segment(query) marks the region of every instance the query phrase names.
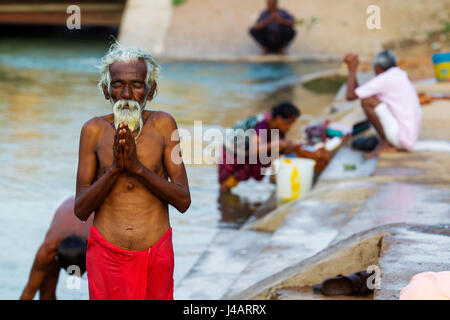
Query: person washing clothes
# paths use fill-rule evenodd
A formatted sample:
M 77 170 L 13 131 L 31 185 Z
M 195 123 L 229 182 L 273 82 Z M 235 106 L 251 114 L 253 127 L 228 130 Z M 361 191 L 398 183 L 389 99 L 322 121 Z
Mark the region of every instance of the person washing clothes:
M 237 124 L 233 129 L 235 135 L 226 138 L 222 153 L 222 158 L 218 165 L 218 175 L 221 192 L 228 192 L 240 182 L 253 178 L 258 181 L 263 179 L 264 175 L 262 171 L 266 168 L 270 167 L 270 162 L 264 163 L 261 160 L 261 154 L 267 154 L 270 156 L 272 151 L 278 147 L 281 154 L 288 154 L 292 152 L 295 145 L 292 141 L 286 139 L 285 136 L 300 115 L 299 109 L 291 103 L 286 102 L 273 107 L 272 112 L 267 114 L 260 114 L 246 119 Z M 279 135 L 279 139 L 272 141 L 272 130 L 278 130 Z M 235 141 L 234 138 L 238 136 L 239 130 L 243 135 L 245 131 L 249 135 L 238 137 Z M 256 152 L 255 161 L 252 162 L 252 152 Z M 257 146 L 252 149 L 251 146 Z M 245 161 L 238 161 L 241 159 Z

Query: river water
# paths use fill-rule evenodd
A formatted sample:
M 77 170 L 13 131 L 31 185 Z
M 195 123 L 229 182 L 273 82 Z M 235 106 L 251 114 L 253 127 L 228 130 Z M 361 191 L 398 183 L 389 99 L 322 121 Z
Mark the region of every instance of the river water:
M 0 227 L 0 299 L 17 299 L 26 283 L 35 254 L 43 239 L 57 206 L 67 197 L 74 194 L 79 136 L 82 124 L 91 117 L 111 113 L 111 106 L 102 96 L 96 86 L 99 76 L 96 67 L 109 42 L 98 38 L 80 39 L 73 41 L 59 37 L 2 37 L 0 39 L 0 171 Z M 204 127 L 231 127 L 238 120 L 255 113 L 269 111 L 274 104 L 286 100 L 294 101 L 302 110 L 303 114 L 314 114 L 331 101 L 332 95 L 317 95 L 295 84 L 301 75 L 336 66 L 332 63 L 314 63 L 310 62 L 282 64 L 197 63 L 175 62 L 163 64 L 158 97 L 146 108 L 163 110 L 173 115 L 181 128 L 191 128 L 195 120 L 201 120 Z M 170 218 L 174 233 L 175 269 L 174 278 L 177 285 L 221 227 L 235 227 L 240 223 L 223 217 L 218 204 L 218 186 L 215 166 L 187 166 L 193 205 L 183 216 L 171 207 Z M 275 188 L 266 181 L 259 183 L 248 181 L 238 186 L 234 192 L 240 203 L 257 203 L 266 200 Z M 82 279 L 80 289 L 68 289 L 66 272 L 61 272 L 56 295 L 60 299 L 88 299 L 86 275 Z

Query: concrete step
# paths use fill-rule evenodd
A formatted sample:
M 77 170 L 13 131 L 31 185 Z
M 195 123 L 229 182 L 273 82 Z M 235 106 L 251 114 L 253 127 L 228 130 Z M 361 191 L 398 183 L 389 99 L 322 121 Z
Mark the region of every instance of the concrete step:
M 329 192 L 332 191 L 328 184 L 324 185 L 322 181 L 330 182 L 331 181 L 355 178 L 368 177 L 374 173 L 377 163 L 377 158 L 365 160 L 362 152 L 356 151 L 351 148 L 347 145 L 344 145 L 337 150 L 330 163 L 320 176 L 318 182 L 310 193 L 304 198 L 297 201 L 303 201 L 306 199 L 312 199 L 315 195 L 320 193 L 318 185 L 325 186 L 325 192 Z M 273 210 L 258 217 L 251 217 L 242 227 L 242 229 L 248 229 L 271 232 L 276 231 L 281 224 L 288 213 L 291 212 L 295 202 L 291 201 L 292 202 L 280 203 Z M 345 170 L 344 165 L 349 163 L 355 165 L 355 170 Z M 353 185 L 348 187 L 352 189 Z
M 450 242 L 450 223 L 430 226 L 420 225 L 398 230 L 395 234 L 386 235 L 383 240 L 383 249 L 379 261 L 379 265 L 381 272 L 381 278 L 380 289 L 375 291 L 375 299 L 382 300 L 397 300 L 402 289 L 407 286 L 413 276 L 419 273 L 431 271 L 431 272 L 450 271 Z M 441 248 L 437 252 L 436 248 Z
M 264 278 L 239 291 L 235 290 L 228 292 L 225 298 L 242 300 L 253 299 L 277 299 L 288 298 L 289 294 L 281 290 L 294 287 L 300 288 L 311 287 L 315 284 L 322 282 L 325 278 L 335 276 L 338 274 L 349 274 L 363 270 L 367 270 L 368 266 L 377 264 L 381 248 L 382 238 L 391 228 L 383 226 L 378 228 L 365 231 L 354 235 L 334 245 L 328 246 L 316 254 L 305 259 L 297 259 L 297 261 L 289 266 L 275 273 L 270 274 Z M 232 287 L 239 283 L 237 280 Z
M 401 182 L 397 183 L 383 184 L 378 189 L 377 193 L 366 202 L 355 217 L 346 225 L 342 229 L 338 236 L 332 241 L 334 243 L 348 237 L 352 234 L 371 228 L 385 224 L 402 223 L 408 223 L 428 225 L 443 223 L 450 223 L 450 217 L 448 205 L 448 200 L 449 194 L 448 189 L 435 188 L 423 185 Z
M 174 299 L 190 299 L 194 300 L 201 299 L 209 300 L 214 299 L 220 299 L 239 274 L 255 257 L 266 245 L 270 237 L 270 234 L 249 230 L 241 230 L 225 229 L 218 232 L 213 240 L 188 273 L 179 283 L 175 288 L 174 293 Z
M 227 295 L 226 298 L 233 299 L 292 299 L 296 300 L 311 299 L 382 299 L 395 300 L 399 298 L 401 290 L 406 287 L 414 275 L 424 272 L 437 272 L 450 270 L 450 253 L 447 249 L 450 245 L 450 224 L 427 225 L 401 223 L 382 225 L 369 230 L 353 234 L 348 238 L 331 245 L 313 256 L 303 260 L 299 260 L 294 264 L 257 282 L 244 290 L 233 295 Z M 312 293 L 312 285 L 320 283 L 325 279 L 340 274 L 347 275 L 355 272 L 369 270 L 380 269 L 380 287 L 376 288 L 373 294 L 361 297 L 327 297 Z
M 378 158 L 364 159 L 364 153 L 357 151 L 353 150 L 350 146 L 346 145 L 341 147 L 325 170 L 322 172 L 320 179 L 323 180 L 334 180 L 341 179 L 339 180 L 358 178 L 363 177 L 367 177 L 371 176 L 374 172 L 377 164 Z M 346 170 L 346 164 L 351 164 L 355 166 L 355 170 Z
M 246 225 L 248 229 L 275 230 L 267 246 L 260 253 L 242 272 L 227 292 L 224 298 L 229 298 L 237 296 L 248 288 L 268 277 L 296 263 L 312 256 L 327 247 L 338 235 L 343 226 L 349 222 L 365 201 L 368 196 L 360 196 L 361 191 L 372 195 L 375 191 L 374 184 L 350 180 L 345 182 L 341 181 L 333 181 L 342 177 L 355 178 L 366 177 L 374 172 L 377 163 L 376 159 L 365 161 L 361 153 L 353 150 L 346 146 L 342 146 L 338 151 L 312 191 L 304 198 L 283 205 L 266 216 L 260 221 L 256 221 Z M 343 170 L 343 162 L 350 158 L 357 162 L 357 169 L 348 173 Z M 356 191 L 359 196 L 353 197 Z M 276 228 L 270 228 L 273 224 Z M 326 171 L 331 167 L 331 171 Z
M 373 300 L 373 294 L 370 294 L 362 296 L 345 296 L 341 295 L 337 296 L 326 296 L 318 293 L 314 293 L 311 286 L 306 286 L 304 287 L 289 287 L 277 290 L 278 300 Z
M 366 179 L 364 180 L 351 180 L 334 184 L 330 181 L 322 180 L 311 198 L 298 201 L 294 206 L 289 208 L 289 212 L 281 225 L 274 233 L 268 245 L 242 273 L 227 293 L 226 298 L 239 296 L 243 292 L 277 273 L 310 257 L 329 246 L 336 244 L 354 234 L 385 225 L 399 223 L 409 223 L 427 225 L 442 223 L 450 223 L 450 216 L 448 212 L 448 189 L 438 188 L 430 186 L 401 182 L 386 184 Z
M 346 206 L 338 203 L 322 203 L 317 200 L 304 200 L 296 202 L 294 206 L 290 207 L 290 212 L 285 218 L 281 225 L 273 234 L 268 244 L 242 272 L 224 296 L 225 299 L 230 299 L 244 291 L 248 288 L 268 277 L 279 272 L 288 267 L 313 255 L 327 247 L 331 241 L 335 238 L 338 232 L 340 224 L 344 223 L 348 219 L 341 215 L 337 215 L 333 216 L 333 212 L 341 210 Z

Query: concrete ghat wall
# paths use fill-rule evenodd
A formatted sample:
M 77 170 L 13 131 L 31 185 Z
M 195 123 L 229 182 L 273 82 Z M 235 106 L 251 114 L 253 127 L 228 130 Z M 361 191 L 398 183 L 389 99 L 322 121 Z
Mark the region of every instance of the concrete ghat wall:
M 365 55 L 371 55 L 382 48 L 384 43 L 408 39 L 425 39 L 427 32 L 441 28 L 440 19 L 448 20 L 447 14 L 450 10 L 450 2 L 446 0 L 416 0 L 412 1 L 400 0 L 343 0 L 339 1 L 321 0 L 280 0 L 280 7 L 288 9 L 298 19 L 302 19 L 306 22 L 297 28 L 297 35 L 290 49 L 291 54 L 319 53 L 333 55 L 341 55 L 349 50 Z M 124 16 L 121 34 L 121 41 L 137 43 L 159 56 L 186 58 L 191 57 L 236 57 L 257 54 L 261 51 L 248 34 L 248 29 L 254 22 L 265 5 L 265 0 L 187 0 L 185 4 L 172 8 L 169 0 L 129 0 Z M 369 5 L 378 5 L 381 10 L 381 30 L 369 30 L 366 26 L 367 15 L 366 10 Z M 311 23 L 313 18 L 318 23 Z
M 172 9 L 171 0 L 128 0 L 122 17 L 119 36 L 119 40 L 122 44 L 132 46 L 138 46 L 145 49 L 154 55 L 159 56 L 165 52 L 164 43 L 172 16 Z

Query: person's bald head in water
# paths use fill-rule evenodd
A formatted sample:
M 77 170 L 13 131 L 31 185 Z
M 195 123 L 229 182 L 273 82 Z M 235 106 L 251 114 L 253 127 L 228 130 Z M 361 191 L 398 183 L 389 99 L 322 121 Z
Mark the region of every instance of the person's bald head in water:
M 158 76 L 160 67 L 156 62 L 151 55 L 138 48 L 128 47 L 123 46 L 116 42 L 111 47 L 107 53 L 102 59 L 102 63 L 101 67 L 102 75 L 99 84 L 103 92 L 106 99 L 110 101 L 113 107 L 115 128 L 117 128 L 121 122 L 127 123 L 131 131 L 139 129 L 138 137 L 142 129 L 143 124 L 142 113 L 147 102 L 153 99 L 157 88 Z

